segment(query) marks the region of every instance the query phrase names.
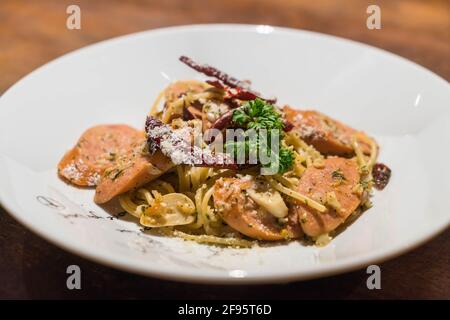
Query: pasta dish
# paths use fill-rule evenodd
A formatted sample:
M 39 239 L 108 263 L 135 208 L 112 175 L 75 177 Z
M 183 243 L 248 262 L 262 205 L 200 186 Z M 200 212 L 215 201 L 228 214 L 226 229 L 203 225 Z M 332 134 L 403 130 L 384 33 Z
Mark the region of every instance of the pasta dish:
M 206 81 L 186 80 L 173 82 L 161 91 L 148 112 L 143 130 L 120 124 L 97 125 L 85 131 L 74 147 L 65 154 L 58 165 L 58 175 L 70 184 L 83 187 L 95 187 L 95 203 L 102 205 L 111 201 L 118 201 L 121 207 L 150 231 L 163 236 L 177 237 L 202 243 L 238 247 L 249 247 L 261 242 L 303 240 L 324 246 L 347 225 L 369 207 L 373 187 L 382 190 L 387 184 L 392 173 L 387 166 L 377 162 L 380 147 L 373 138 L 315 110 L 301 110 L 287 105 L 279 106 L 275 98 L 266 97 L 252 89 L 250 81 L 239 80 L 211 66 L 199 64 L 184 55 L 180 61 L 208 77 Z

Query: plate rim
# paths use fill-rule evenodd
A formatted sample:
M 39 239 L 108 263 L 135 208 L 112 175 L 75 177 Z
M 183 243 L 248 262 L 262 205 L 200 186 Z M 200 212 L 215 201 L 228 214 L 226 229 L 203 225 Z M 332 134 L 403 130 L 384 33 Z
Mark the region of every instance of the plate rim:
M 281 283 L 319 278 L 357 270 L 369 264 L 380 263 L 403 254 L 416 248 L 445 231 L 450 225 L 450 216 L 447 223 L 421 231 L 420 235 L 409 241 L 400 244 L 395 248 L 388 251 L 382 250 L 367 253 L 355 260 L 350 257 L 334 263 L 317 266 L 315 270 L 273 273 L 269 276 L 263 274 L 251 273 L 244 277 L 238 278 L 224 273 L 206 274 L 189 272 L 175 273 L 171 270 L 165 271 L 158 267 L 154 268 L 149 264 L 145 268 L 127 263 L 126 259 L 122 259 L 112 256 L 107 256 L 102 253 L 87 250 L 82 246 L 72 242 L 64 240 L 32 224 L 27 222 L 24 215 L 19 213 L 4 197 L 0 188 L 0 205 L 17 221 L 35 234 L 62 249 L 91 261 L 121 270 L 147 276 L 168 280 L 172 280 L 195 283 L 224 284 L 248 284 Z M 73 50 L 50 61 L 35 69 L 21 78 L 6 90 L 0 97 L 0 103 L 7 96 L 25 79 L 54 63 L 58 63 L 67 58 L 91 47 L 105 46 L 128 39 L 166 33 L 202 30 L 237 30 L 252 33 L 257 33 L 256 28 L 262 25 L 252 24 L 192 24 L 152 29 L 119 36 L 104 40 Z M 358 41 L 312 31 L 268 25 L 263 25 L 273 28 L 272 33 L 308 34 L 318 38 L 328 38 L 358 46 L 392 57 L 417 69 L 448 85 L 448 81 L 428 69 L 416 63 L 391 52 Z M 0 108 L 0 114 L 4 112 L 5 108 Z

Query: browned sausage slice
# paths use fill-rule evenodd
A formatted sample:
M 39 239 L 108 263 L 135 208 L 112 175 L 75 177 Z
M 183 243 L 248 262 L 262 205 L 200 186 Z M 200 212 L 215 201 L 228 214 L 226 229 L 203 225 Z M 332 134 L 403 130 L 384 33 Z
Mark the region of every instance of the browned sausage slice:
M 116 165 L 105 170 L 102 178 L 96 189 L 94 201 L 99 204 L 106 203 L 118 195 L 138 187 L 142 186 L 155 179 L 174 166 L 170 160 L 158 151 L 153 155 L 143 154 L 140 148 L 136 148 L 118 160 Z M 145 141 L 144 138 L 141 142 Z
M 71 183 L 80 186 L 95 186 L 99 181 L 101 176 L 107 167 L 111 167 L 115 162 L 118 155 L 129 152 L 131 146 L 141 141 L 142 134 L 137 130 L 126 125 L 100 125 L 91 128 L 85 131 L 77 142 L 76 146 L 66 153 L 58 165 L 58 174 Z
M 317 111 L 304 111 L 298 110 L 285 106 L 283 109 L 286 119 L 294 126 L 294 131 L 307 143 L 314 146 L 319 152 L 332 155 L 351 155 L 355 152 L 352 146 L 352 140 L 355 135 L 364 154 L 369 154 L 371 150 L 369 143 L 367 142 L 370 138 L 364 133 L 354 129 Z
M 288 238 L 298 238 L 302 233 L 298 223 L 295 211 L 288 216 L 288 223 L 283 226 L 279 224 L 277 218 L 261 207 L 256 204 L 251 198 L 246 195 L 245 190 L 252 187 L 253 182 L 236 178 L 224 178 L 219 180 L 215 183 L 213 196 L 214 200 L 214 206 L 227 224 L 234 229 L 251 238 L 262 240 L 273 241 L 282 240 Z
M 309 167 L 302 176 L 298 188 L 298 192 L 315 200 L 323 203 L 329 201 L 330 197 L 334 200 L 337 200 L 338 205 L 333 200 L 334 206 L 327 205 L 327 211 L 322 213 L 304 204 L 299 203 L 294 205 L 291 210 L 297 214 L 304 232 L 308 235 L 314 237 L 327 233 L 335 229 L 346 220 L 349 215 L 357 209 L 361 201 L 361 197 L 355 192 L 355 188 L 360 181 L 360 176 L 356 160 L 337 157 L 330 157 L 325 160 L 323 168 Z

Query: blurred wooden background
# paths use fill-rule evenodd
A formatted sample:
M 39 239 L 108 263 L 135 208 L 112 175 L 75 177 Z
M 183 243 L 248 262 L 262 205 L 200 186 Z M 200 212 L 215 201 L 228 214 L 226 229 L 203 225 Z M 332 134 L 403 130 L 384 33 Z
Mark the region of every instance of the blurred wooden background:
M 128 1 L 110 0 L 81 1 L 51 0 L 30 1 L 22 0 L 0 0 L 0 94 L 22 77 L 37 67 L 67 52 L 101 40 L 138 31 L 167 26 L 198 23 L 236 23 L 269 24 L 323 32 L 367 43 L 393 52 L 425 66 L 445 79 L 450 81 L 450 0 L 388 0 L 384 1 L 346 0 L 208 0 L 160 0 L 156 1 L 132 0 Z M 13 220 L 4 210 L 0 208 L 0 298 L 177 298 L 184 299 L 193 298 L 192 291 L 199 298 L 352 298 L 443 298 L 450 299 L 450 231 L 448 230 L 427 244 L 403 256 L 382 264 L 382 290 L 369 291 L 366 287 L 367 276 L 364 270 L 325 279 L 281 285 L 231 287 L 194 285 L 144 278 L 101 266 L 67 253 L 37 237 Z M 79 291 L 66 290 L 66 266 L 77 263 L 82 269 L 83 289 Z M 71 3 L 81 6 L 82 30 L 67 30 L 66 25 L 66 9 Z M 366 29 L 367 8 L 372 3 L 381 7 L 382 30 L 370 30 Z

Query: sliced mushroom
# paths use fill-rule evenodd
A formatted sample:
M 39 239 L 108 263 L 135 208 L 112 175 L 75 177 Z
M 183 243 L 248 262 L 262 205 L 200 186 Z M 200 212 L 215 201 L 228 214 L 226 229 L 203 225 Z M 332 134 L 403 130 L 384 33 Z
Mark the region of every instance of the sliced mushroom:
M 144 210 L 140 218 L 140 223 L 145 226 L 150 227 L 159 227 L 183 225 L 192 223 L 195 219 L 195 206 L 192 200 L 184 194 L 178 193 L 170 193 L 157 198 L 156 198 L 150 207 Z
M 274 216 L 278 218 L 285 218 L 288 214 L 288 209 L 286 205 L 279 192 L 275 190 L 268 191 L 264 192 L 258 192 L 253 189 L 248 189 L 247 194 L 259 205 L 264 208 L 270 213 Z

